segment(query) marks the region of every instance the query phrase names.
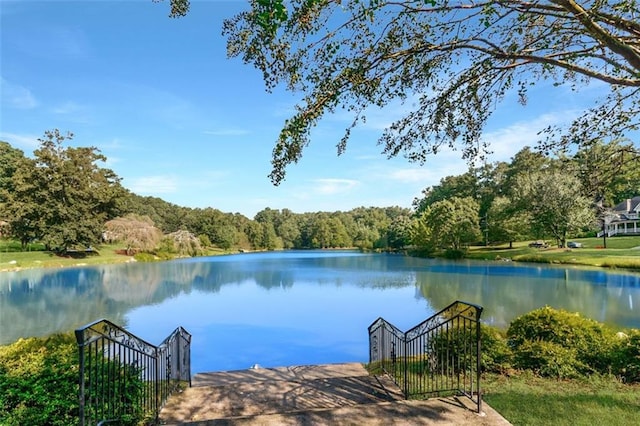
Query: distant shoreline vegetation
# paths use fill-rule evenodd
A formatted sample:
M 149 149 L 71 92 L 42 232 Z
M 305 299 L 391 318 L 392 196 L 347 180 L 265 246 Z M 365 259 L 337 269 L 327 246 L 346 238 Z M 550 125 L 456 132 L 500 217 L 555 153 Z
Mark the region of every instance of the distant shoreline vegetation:
M 366 249 L 361 251 L 388 252 L 421 257 L 461 258 L 490 261 L 508 261 L 553 264 L 559 264 L 640 271 L 640 237 L 626 237 L 609 238 L 607 249 L 601 249 L 601 239 L 595 238 L 575 239 L 583 245 L 580 249 L 552 248 L 538 249 L 529 247 L 527 242 L 514 243 L 511 248 L 507 245 L 489 246 L 472 246 L 460 253 L 445 251 L 424 253 L 415 248 L 381 249 Z M 155 253 L 143 252 L 127 255 L 121 244 L 116 243 L 99 246 L 90 252 L 84 253 L 63 254 L 45 251 L 43 245 L 30 245 L 27 251 L 20 251 L 17 242 L 0 241 L 0 273 L 35 268 L 49 268 L 72 267 L 102 264 L 114 264 L 141 261 L 162 261 L 191 256 L 177 253 L 165 252 Z M 214 247 L 205 247 L 192 257 L 247 253 L 267 250 L 249 250 L 241 248 L 232 248 L 225 250 Z M 358 247 L 345 247 L 343 248 L 326 248 L 323 250 L 358 250 Z
M 599 240 L 596 235 L 616 218 L 618 206 L 627 206 L 632 227 L 625 226 L 625 231 L 635 232 L 636 199 L 640 198 L 640 170 L 633 161 L 623 161 L 617 155 L 634 147 L 624 142 L 596 143 L 570 158 L 551 158 L 525 147 L 510 160 L 471 169 L 462 175 L 444 177 L 439 184 L 423 189 L 422 196 L 413 200 L 411 209 L 402 207 L 359 207 L 346 211 L 295 213 L 289 209 L 263 209 L 250 219 L 239 213 L 225 213 L 212 207 L 198 208 L 182 207 L 155 197 L 141 197 L 121 186 L 119 177 L 111 170 L 100 166 L 108 160 L 95 148 L 65 146 L 74 135 L 53 130 L 46 132 L 32 158 L 5 142 L 0 144 L 0 270 L 159 260 L 238 252 L 298 249 L 331 249 L 354 248 L 366 251 L 406 252 L 418 256 L 569 264 L 638 270 L 640 264 L 640 235 L 626 235 Z M 591 182 L 582 171 L 587 165 L 616 178 Z M 590 157 L 611 159 L 608 163 L 590 164 Z M 568 244 L 578 242 L 582 248 L 564 249 Z M 539 245 L 528 246 L 530 241 L 542 241 Z

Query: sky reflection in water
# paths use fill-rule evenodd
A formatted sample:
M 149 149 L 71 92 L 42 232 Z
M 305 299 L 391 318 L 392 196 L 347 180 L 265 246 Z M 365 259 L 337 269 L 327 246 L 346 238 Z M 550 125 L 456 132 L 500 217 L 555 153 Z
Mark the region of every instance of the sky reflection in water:
M 346 251 L 300 251 L 247 254 L 187 259 L 164 263 L 113 265 L 57 270 L 32 270 L 0 274 L 0 344 L 10 343 L 18 338 L 71 330 L 99 318 L 106 318 L 127 328 L 147 341 L 158 344 L 180 324 L 193 335 L 193 371 L 241 369 L 256 364 L 271 366 L 330 362 L 368 361 L 367 326 L 380 315 L 405 330 L 457 299 L 484 306 L 483 321 L 505 328 L 514 317 L 544 305 L 581 312 L 586 316 L 623 327 L 640 327 L 640 274 L 512 263 L 431 260 L 384 254 L 364 254 Z

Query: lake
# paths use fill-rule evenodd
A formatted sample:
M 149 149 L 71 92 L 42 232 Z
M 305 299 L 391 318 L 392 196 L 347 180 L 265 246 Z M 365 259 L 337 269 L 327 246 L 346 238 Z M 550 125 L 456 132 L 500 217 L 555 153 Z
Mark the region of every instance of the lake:
M 192 372 L 242 369 L 257 364 L 266 367 L 301 364 L 368 361 L 368 325 L 381 316 L 402 329 L 408 329 L 457 299 L 483 306 L 482 322 L 505 328 L 517 316 L 546 305 L 579 312 L 588 317 L 620 327 L 640 328 L 640 274 L 560 266 L 503 262 L 455 261 L 415 258 L 391 254 L 371 254 L 337 250 L 333 251 L 298 251 L 255 253 L 185 259 L 156 263 L 137 263 L 56 269 L 38 269 L 0 273 L 0 344 L 10 343 L 21 337 L 41 336 L 60 331 L 69 331 L 101 318 L 120 324 L 149 342 L 158 344 L 180 324 L 192 334 Z

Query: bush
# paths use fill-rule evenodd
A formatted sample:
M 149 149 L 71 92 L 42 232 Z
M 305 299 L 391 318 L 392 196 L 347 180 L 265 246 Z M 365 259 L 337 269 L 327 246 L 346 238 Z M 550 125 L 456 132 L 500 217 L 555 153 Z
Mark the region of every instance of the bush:
M 156 257 L 152 254 L 145 252 L 139 252 L 134 255 L 134 259 L 139 262 L 152 262 L 157 260 Z
M 52 335 L 46 338 L 37 338 L 21 339 L 9 346 L 0 346 L 0 424 L 4 426 L 40 425 L 55 426 L 77 425 L 79 416 L 79 372 L 78 349 L 75 337 L 72 333 Z M 143 384 L 139 376 L 139 369 L 133 367 L 125 370 L 126 379 L 113 374 L 106 379 L 114 381 L 112 385 L 105 384 L 105 388 L 117 388 L 123 390 L 119 396 L 119 403 L 127 407 L 129 414 L 118 424 L 125 425 L 137 425 L 143 417 L 142 409 L 137 402 L 143 391 Z M 108 366 L 118 361 L 108 361 L 104 364 L 106 371 L 118 371 L 118 368 Z M 106 406 L 96 408 L 107 413 L 108 401 L 102 401 Z
M 443 257 L 447 259 L 451 259 L 455 260 L 462 259 L 464 258 L 466 254 L 466 250 L 454 249 L 448 249 L 444 251 L 443 256 Z
M 483 372 L 490 372 L 501 373 L 510 368 L 512 362 L 513 354 L 507 343 L 506 335 L 497 328 L 481 324 L 481 340 L 482 350 L 481 355 Z
M 613 361 L 613 350 L 616 344 L 615 335 L 613 331 L 596 321 L 582 317 L 580 314 L 544 307 L 533 311 L 519 317 L 512 322 L 507 332 L 508 341 L 511 348 L 517 354 L 525 343 L 536 342 L 548 342 L 573 351 L 577 362 L 582 366 L 588 366 L 594 371 L 605 373 L 611 372 Z M 546 346 L 550 355 L 556 352 L 550 347 Z
M 475 341 L 476 331 L 476 325 L 467 324 L 467 326 L 453 327 L 448 329 L 435 335 L 432 340 L 432 346 L 437 357 L 439 363 L 447 364 L 446 359 L 454 354 L 466 354 L 455 363 L 450 364 L 462 370 L 472 368 L 475 363 L 475 356 L 469 352 L 469 343 Z M 481 336 L 481 368 L 483 372 L 493 372 L 500 373 L 509 368 L 511 363 L 512 353 L 502 332 L 496 328 L 481 324 L 480 330 Z
M 521 369 L 530 370 L 541 376 L 550 377 L 555 377 L 559 379 L 568 378 L 574 378 L 579 376 L 587 370 L 586 366 L 577 359 L 575 349 L 565 347 L 559 344 L 553 342 L 540 340 L 536 341 L 525 340 L 518 348 L 515 352 L 514 361 L 514 367 Z
M 78 351 L 74 336 L 70 334 L 58 334 L 45 339 L 21 339 L 9 346 L 0 347 L 0 424 L 8 426 L 19 425 L 75 425 L 78 420 Z
M 626 333 L 621 333 L 614 355 L 614 374 L 620 376 L 624 381 L 629 383 L 634 382 L 640 382 L 640 330 L 631 330 Z

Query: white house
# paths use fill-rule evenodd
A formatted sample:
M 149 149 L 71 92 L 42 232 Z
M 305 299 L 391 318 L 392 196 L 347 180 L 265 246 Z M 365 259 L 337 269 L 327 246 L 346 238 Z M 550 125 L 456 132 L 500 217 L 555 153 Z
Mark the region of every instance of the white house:
M 617 205 L 611 210 L 611 214 L 605 221 L 605 227 L 604 232 L 609 236 L 624 234 L 634 235 L 640 235 L 640 196 L 637 196 L 630 199 L 627 199 Z M 603 232 L 602 230 L 597 236 L 602 236 Z

